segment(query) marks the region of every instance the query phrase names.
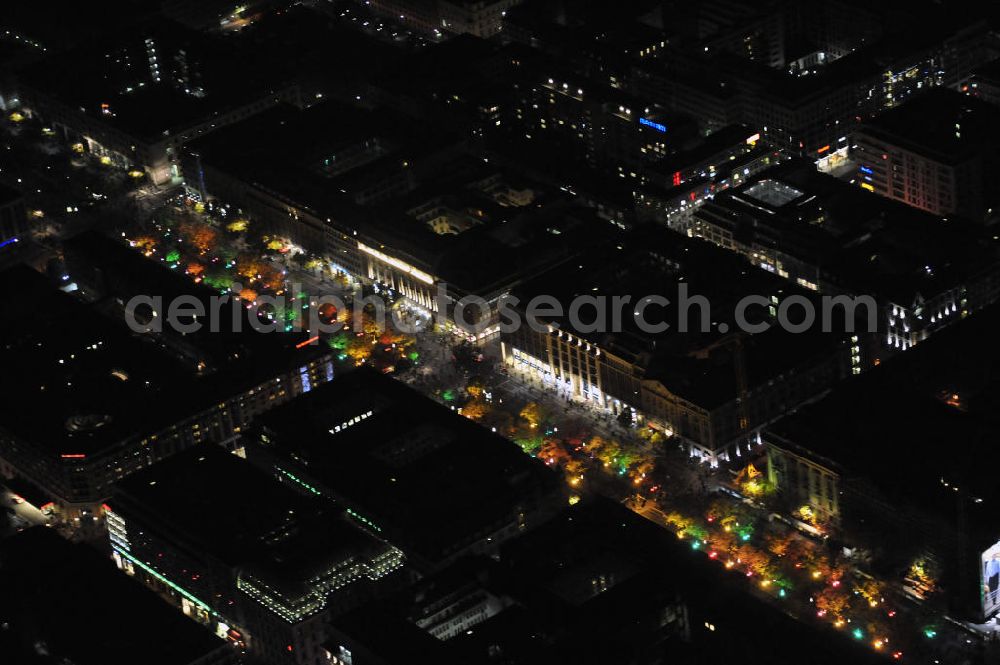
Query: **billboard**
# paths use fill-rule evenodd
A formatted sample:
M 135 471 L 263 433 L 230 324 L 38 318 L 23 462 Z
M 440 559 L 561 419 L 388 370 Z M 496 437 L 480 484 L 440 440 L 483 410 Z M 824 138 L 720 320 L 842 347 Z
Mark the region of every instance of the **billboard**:
M 981 555 L 981 591 L 984 616 L 988 618 L 1000 609 L 1000 542 L 996 542 Z

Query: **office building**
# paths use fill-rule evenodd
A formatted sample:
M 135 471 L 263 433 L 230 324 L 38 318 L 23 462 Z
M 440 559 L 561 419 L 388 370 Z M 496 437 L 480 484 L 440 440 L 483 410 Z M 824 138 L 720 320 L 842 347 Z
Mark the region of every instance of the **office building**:
M 204 446 L 163 461 L 118 484 L 106 510 L 112 556 L 120 568 L 165 596 L 186 614 L 243 650 L 274 664 L 320 665 L 319 645 L 325 640 L 328 619 L 378 595 L 381 585 L 403 575 L 404 555 L 330 501 L 293 491 L 243 459 L 216 446 Z
M 104 279 L 92 292 L 107 297 L 91 305 L 66 292 L 76 287 L 75 274 L 84 283 L 82 270 L 60 282 L 63 291 L 30 268 L 18 267 L 5 272 L 5 280 L 19 285 L 4 315 L 2 349 L 8 385 L 13 387 L 4 400 L 0 474 L 21 477 L 41 488 L 56 505 L 57 520 L 73 528 L 98 526 L 100 502 L 109 495 L 111 483 L 186 448 L 209 444 L 236 445 L 236 435 L 258 414 L 333 377 L 332 354 L 317 346 L 298 346 L 308 334 L 261 335 L 251 329 L 186 336 L 178 333 L 135 335 L 121 318 L 121 307 L 136 292 L 162 295 L 165 302 L 182 293 L 209 301 L 211 292 L 111 241 L 93 244 Z M 80 237 L 76 248 L 81 253 L 88 239 Z
M 105 665 L 109 663 L 146 663 L 150 665 L 237 665 L 239 653 L 224 640 L 169 608 L 159 597 L 123 576 L 106 557 L 88 545 L 71 543 L 46 527 L 35 527 L 0 541 L 0 586 L 3 590 L 3 602 L 0 606 L 0 651 L 7 663 L 36 663 L 57 662 L 78 665 Z
M 472 334 L 479 340 L 494 334 L 495 305 L 499 297 L 519 281 L 565 259 L 613 229 L 592 210 L 552 186 L 546 186 L 485 158 L 472 156 L 447 133 L 438 133 L 432 125 L 416 135 L 410 130 L 415 120 L 384 109 L 367 112 L 331 102 L 304 110 L 276 109 L 190 146 L 187 187 L 191 195 L 229 206 L 262 222 L 268 230 L 330 259 L 331 268 L 377 287 L 392 299 L 400 298 L 451 321 L 454 303 L 472 293 L 490 302 L 492 311 L 482 314 L 488 325 Z
M 848 370 L 847 336 L 814 331 L 795 334 L 771 326 L 784 299 L 805 292 L 704 242 L 688 240 L 663 229 L 637 231 L 614 245 L 610 257 L 604 248 L 555 268 L 514 290 L 522 325 L 501 335 L 502 357 L 514 375 L 570 400 L 579 402 L 627 421 L 645 423 L 678 437 L 692 455 L 714 467 L 721 462 L 734 461 L 757 443 L 756 431 L 767 422 L 832 385 Z M 765 324 L 766 330 L 758 335 L 739 331 L 733 317 L 738 303 L 750 294 L 765 299 L 768 305 L 747 311 L 748 322 Z M 562 304 L 562 314 L 542 317 L 534 326 L 526 322 L 525 306 L 539 293 L 554 297 Z M 585 330 L 577 330 L 569 318 L 571 302 L 586 300 L 590 295 L 595 299 L 576 312 Z M 641 305 L 646 327 L 639 326 L 633 312 Z
M 995 180 L 1000 172 L 996 156 L 1000 140 L 1000 110 L 982 101 L 952 91 L 940 90 L 924 95 L 862 124 L 853 135 L 860 187 L 869 191 L 939 216 L 959 215 L 978 222 L 991 221 L 997 201 L 993 193 Z
M 936 586 L 953 610 L 981 624 L 1000 608 L 987 567 L 999 551 L 1000 527 L 994 508 L 998 500 L 993 470 L 996 459 L 991 437 L 997 415 L 995 367 L 998 359 L 994 337 L 1000 314 L 994 305 L 948 328 L 914 349 L 844 383 L 822 399 L 775 423 L 762 434 L 768 452 L 768 474 L 791 512 L 806 507 L 816 515 L 826 532 L 846 544 L 869 552 L 873 568 L 889 570 L 902 581 L 915 561 L 926 559 L 937 563 Z M 909 592 L 921 598 L 927 591 L 911 580 Z
M 128 37 L 117 36 L 104 43 L 82 45 L 71 51 L 54 54 L 17 72 L 16 89 L 21 113 L 40 119 L 78 152 L 89 152 L 108 165 L 144 170 L 153 182 L 160 185 L 180 183 L 180 147 L 195 138 L 282 102 L 298 100 L 298 90 L 289 73 L 254 58 L 254 50 L 243 44 L 224 43 L 166 22 L 130 33 Z M 76 74 L 69 79 L 64 74 L 69 68 Z M 236 71 L 248 72 L 247 76 L 235 76 Z
M 418 572 L 425 573 L 440 569 L 461 556 L 472 553 L 493 554 L 503 542 L 545 521 L 566 503 L 558 477 L 537 459 L 527 457 L 516 445 L 384 375 L 362 367 L 260 419 L 254 435 L 259 445 L 247 446 L 247 457 L 299 491 L 331 498 L 347 508 L 347 512 L 405 553 L 408 561 Z
M 731 663 L 747 658 L 748 644 L 753 644 L 753 658 L 780 665 L 798 663 L 803 650 L 818 664 L 878 662 L 878 657 L 861 645 L 795 621 L 749 594 L 717 584 L 718 568 L 686 544 L 613 501 L 597 498 L 565 510 L 551 522 L 503 547 L 497 559 L 467 558 L 383 601 L 368 605 L 335 620 L 325 650 L 330 664 L 393 665 L 411 662 L 414 652 L 435 663 L 478 665 L 502 661 L 514 665 L 545 663 Z M 762 634 L 781 634 L 782 640 L 754 640 Z
M 686 233 L 701 238 L 741 255 L 752 264 L 810 290 L 829 295 L 872 296 L 878 305 L 878 331 L 867 330 L 854 345 L 855 373 L 896 352 L 910 348 L 943 327 L 995 301 L 1000 293 L 997 247 L 991 233 L 961 218 L 944 219 L 902 204 L 875 197 L 829 175 L 816 172 L 811 163 L 792 162 L 763 173 L 740 187 L 721 193 L 694 213 Z

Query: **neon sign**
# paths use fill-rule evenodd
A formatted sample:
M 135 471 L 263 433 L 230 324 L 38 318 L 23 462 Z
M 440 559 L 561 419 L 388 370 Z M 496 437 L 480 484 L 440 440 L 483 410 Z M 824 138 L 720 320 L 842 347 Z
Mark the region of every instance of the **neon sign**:
M 655 122 L 651 119 L 640 117 L 638 122 L 642 125 L 650 127 L 664 134 L 667 130 L 667 127 L 663 124 Z

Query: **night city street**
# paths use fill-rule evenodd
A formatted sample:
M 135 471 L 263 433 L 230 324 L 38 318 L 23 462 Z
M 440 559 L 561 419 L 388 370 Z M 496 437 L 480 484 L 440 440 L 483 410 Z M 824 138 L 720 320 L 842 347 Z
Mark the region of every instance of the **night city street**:
M 1000 446 L 1000 188 L 1000 7 L 968 0 L 804 1 L 331 0 L 223 2 L 213 0 L 110 0 L 97 4 L 20 3 L 0 10 L 0 276 L 9 298 L 0 316 L 0 665 L 88 665 L 703 665 L 989 665 L 1000 661 L 1000 501 Z

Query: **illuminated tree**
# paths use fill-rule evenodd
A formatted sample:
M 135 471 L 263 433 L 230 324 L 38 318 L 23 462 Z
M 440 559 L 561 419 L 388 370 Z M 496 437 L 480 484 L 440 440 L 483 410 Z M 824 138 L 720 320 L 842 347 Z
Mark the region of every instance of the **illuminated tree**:
M 398 346 L 406 346 L 412 343 L 413 339 L 405 334 L 388 327 L 381 331 L 379 342 L 383 347 L 390 347 L 394 344 Z
M 546 421 L 549 416 L 548 412 L 539 404 L 535 402 L 529 402 L 520 412 L 518 416 L 528 422 L 531 428 L 538 428 Z
M 766 545 L 769 552 L 780 558 L 787 556 L 791 550 L 794 537 L 791 533 L 787 533 L 779 535 L 769 535 L 766 540 Z
M 740 566 L 749 571 L 762 576 L 767 577 L 770 571 L 770 561 L 765 553 L 750 545 L 746 544 L 741 544 L 735 552 L 735 556 Z
M 185 241 L 189 243 L 202 255 L 206 254 L 217 244 L 218 234 L 213 228 L 203 223 L 191 221 L 181 223 L 180 232 Z
M 516 438 L 515 441 L 522 449 L 526 453 L 530 455 L 536 455 L 543 445 L 543 438 L 540 436 L 532 436 L 530 437 L 524 437 Z
M 606 468 L 611 468 L 615 463 L 622 452 L 620 444 L 616 441 L 612 440 L 605 440 L 604 444 L 596 454 L 597 457 Z
M 472 399 L 462 407 L 462 415 L 476 421 L 482 420 L 490 411 L 492 407 L 486 402 L 480 399 Z
M 593 435 L 587 442 L 583 444 L 583 449 L 592 457 L 596 459 L 601 450 L 603 449 L 606 444 L 605 440 L 598 435 Z
M 826 587 L 817 593 L 814 597 L 817 611 L 829 616 L 836 620 L 842 619 L 850 604 L 850 598 L 842 589 L 831 587 Z
M 345 351 L 349 356 L 356 361 L 361 361 L 366 359 L 371 356 L 372 347 L 370 343 L 364 338 L 353 335 L 349 335 Z
M 262 261 L 252 256 L 243 254 L 236 257 L 236 273 L 240 276 L 251 281 L 257 280 L 259 275 L 261 275 L 268 270 L 269 266 Z
M 239 296 L 242 300 L 249 302 L 257 301 L 258 293 L 252 289 L 249 288 L 245 288 L 240 291 Z
M 537 456 L 548 464 L 564 464 L 570 459 L 565 448 L 560 441 L 548 438 L 544 440 Z
M 661 431 L 649 427 L 639 429 L 638 434 L 643 440 L 648 442 L 651 446 L 656 447 L 662 444 L 666 439 L 666 438 Z
M 466 387 L 466 392 L 471 396 L 475 398 L 481 398 L 484 393 L 484 388 L 482 384 L 482 380 L 477 377 L 470 380 Z
M 241 233 L 246 232 L 249 226 L 249 222 L 247 219 L 239 218 L 229 223 L 226 227 L 227 230 L 232 233 Z
M 674 527 L 677 532 L 680 533 L 689 528 L 694 524 L 694 520 L 677 512 L 670 512 L 664 517 L 664 521 L 669 525 Z
M 221 291 L 225 290 L 228 291 L 232 285 L 233 281 L 231 274 L 224 270 L 220 269 L 215 269 L 207 272 L 203 280 L 206 284 Z
M 281 291 L 284 287 L 284 276 L 281 271 L 271 266 L 267 266 L 261 273 L 261 282 L 266 288 L 272 291 Z
M 146 235 L 148 236 L 141 236 L 132 241 L 131 244 L 148 256 L 155 251 L 158 244 L 156 238 Z
M 722 554 L 734 554 L 738 548 L 737 538 L 733 533 L 720 530 L 716 530 L 711 532 L 708 538 L 710 548 Z
M 205 271 L 205 266 L 197 262 L 189 263 L 186 269 L 187 274 L 196 277 L 201 276 Z
M 569 458 L 564 465 L 564 473 L 566 474 L 567 482 L 572 486 L 577 486 L 582 480 L 587 470 L 587 466 L 582 460 L 575 458 Z
M 629 468 L 629 474 L 635 484 L 638 484 L 646 478 L 652 471 L 655 465 L 651 459 L 639 459 Z
M 882 602 L 884 591 L 883 584 L 873 579 L 860 579 L 854 583 L 854 591 L 864 599 L 868 603 L 870 607 L 876 607 Z
M 932 593 L 936 590 L 937 584 L 937 570 L 935 565 L 931 561 L 922 557 L 915 560 L 910 567 L 907 576 L 907 580 L 912 581 L 921 593 L 926 594 Z

